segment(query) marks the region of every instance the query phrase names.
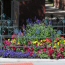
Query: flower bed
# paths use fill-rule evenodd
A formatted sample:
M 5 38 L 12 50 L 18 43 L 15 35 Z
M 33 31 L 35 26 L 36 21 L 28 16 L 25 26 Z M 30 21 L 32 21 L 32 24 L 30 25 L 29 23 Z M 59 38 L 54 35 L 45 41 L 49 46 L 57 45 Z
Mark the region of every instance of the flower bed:
M 0 50 L 0 56 L 4 57 L 6 57 L 13 58 L 11 57 L 16 58 L 41 58 L 46 59 L 44 58 L 48 59 L 46 58 L 56 59 L 60 59 L 65 58 L 65 39 L 63 38 L 59 39 L 57 39 L 53 42 L 55 43 L 53 44 L 51 39 L 42 40 L 38 41 L 31 42 L 31 41 L 28 42 L 29 46 L 28 45 L 22 46 L 17 46 L 19 47 L 14 46 L 7 49 L 12 50 L 14 51 L 8 51 L 6 49 L 4 53 L 4 50 Z M 13 54 L 12 55 L 12 56 L 9 55 Z M 2 56 L 2 55 L 3 55 L 4 56 Z
M 60 36 L 61 35 L 58 35 L 54 29 L 50 26 L 46 26 L 43 24 L 38 24 L 40 25 L 36 24 L 32 26 L 30 25 L 27 26 L 26 30 L 24 30 L 23 34 L 22 32 L 18 35 L 14 34 L 13 36 L 12 34 L 12 39 L 4 40 L 4 49 L 6 50 L 0 50 L 0 55 L 1 57 L 10 58 L 36 58 L 49 59 L 47 58 L 54 59 L 60 59 L 65 58 L 65 38 Z

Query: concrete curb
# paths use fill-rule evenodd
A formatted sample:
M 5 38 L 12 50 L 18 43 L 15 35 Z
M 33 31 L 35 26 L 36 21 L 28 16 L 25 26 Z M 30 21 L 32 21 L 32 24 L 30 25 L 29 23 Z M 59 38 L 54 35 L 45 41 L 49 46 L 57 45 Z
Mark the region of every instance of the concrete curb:
M 33 63 L 33 65 L 65 65 L 65 59 L 61 59 L 57 60 L 53 59 L 54 60 L 50 59 L 14 59 L 4 58 L 0 58 L 0 65 L 2 65 L 6 63 L 16 63 L 14 64 L 19 63 Z

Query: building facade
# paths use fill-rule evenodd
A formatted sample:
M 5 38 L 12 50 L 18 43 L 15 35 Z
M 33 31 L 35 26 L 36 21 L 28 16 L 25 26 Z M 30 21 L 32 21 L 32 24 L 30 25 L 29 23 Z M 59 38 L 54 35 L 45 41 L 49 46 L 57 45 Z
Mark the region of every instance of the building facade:
M 34 19 L 35 16 L 40 19 L 46 18 L 45 17 L 45 0 L 27 0 L 23 1 L 18 3 L 20 3 L 19 6 L 19 12 L 20 16 L 19 14 L 20 20 L 19 22 L 24 21 L 24 23 L 26 19 L 29 18 Z M 19 26 L 22 24 L 21 22 Z M 25 22 L 24 24 L 26 24 Z
M 2 0 L 2 1 L 1 5 L 3 2 L 3 7 L 2 5 L 3 9 L 1 12 L 2 15 L 4 13 L 5 14 L 13 20 L 15 20 L 16 23 L 17 21 L 16 25 L 21 24 L 20 26 L 23 24 L 21 22 L 26 20 L 28 18 L 32 18 L 32 20 L 35 16 L 40 19 L 46 18 L 45 17 L 45 0 Z M 1 9 L 2 9 L 2 8 L 1 7 Z

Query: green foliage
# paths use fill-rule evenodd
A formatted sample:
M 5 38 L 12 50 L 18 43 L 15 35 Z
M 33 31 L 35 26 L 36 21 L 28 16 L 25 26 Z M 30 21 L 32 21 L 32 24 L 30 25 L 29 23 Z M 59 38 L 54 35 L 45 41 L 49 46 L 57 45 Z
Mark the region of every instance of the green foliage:
M 43 54 L 39 54 L 40 58 L 47 59 L 49 58 L 48 54 L 42 53 Z
M 27 42 L 27 40 L 25 36 L 24 37 L 20 37 L 18 38 L 18 42 L 22 44 L 26 44 Z
M 53 26 L 45 26 L 43 22 L 42 24 L 34 24 L 33 26 L 29 25 L 27 25 L 26 32 L 26 36 L 20 37 L 19 38 L 20 43 L 23 44 L 24 43 L 25 44 L 29 41 L 31 41 L 42 40 L 48 38 L 55 39 L 56 37 L 60 37 L 59 36 L 56 32 L 52 27 Z
M 39 24 L 34 24 L 34 26 L 32 26 L 28 25 L 26 30 L 27 34 L 26 36 L 30 39 L 28 40 L 38 40 L 42 39 L 51 38 L 58 37 L 58 36 L 55 30 L 50 26 L 46 26 L 43 24 L 41 24 L 37 25 Z
M 47 0 L 51 3 L 53 3 L 55 1 L 51 0 Z

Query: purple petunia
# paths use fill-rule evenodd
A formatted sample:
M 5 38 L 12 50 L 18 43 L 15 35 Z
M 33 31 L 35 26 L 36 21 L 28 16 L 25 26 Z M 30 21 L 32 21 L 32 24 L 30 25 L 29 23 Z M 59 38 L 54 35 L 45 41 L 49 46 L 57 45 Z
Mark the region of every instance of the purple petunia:
M 32 54 L 34 55 L 30 56 L 32 52 L 23 53 L 21 52 L 15 52 L 11 50 L 0 50 L 0 57 L 7 58 L 34 58 L 38 55 L 34 53 Z

